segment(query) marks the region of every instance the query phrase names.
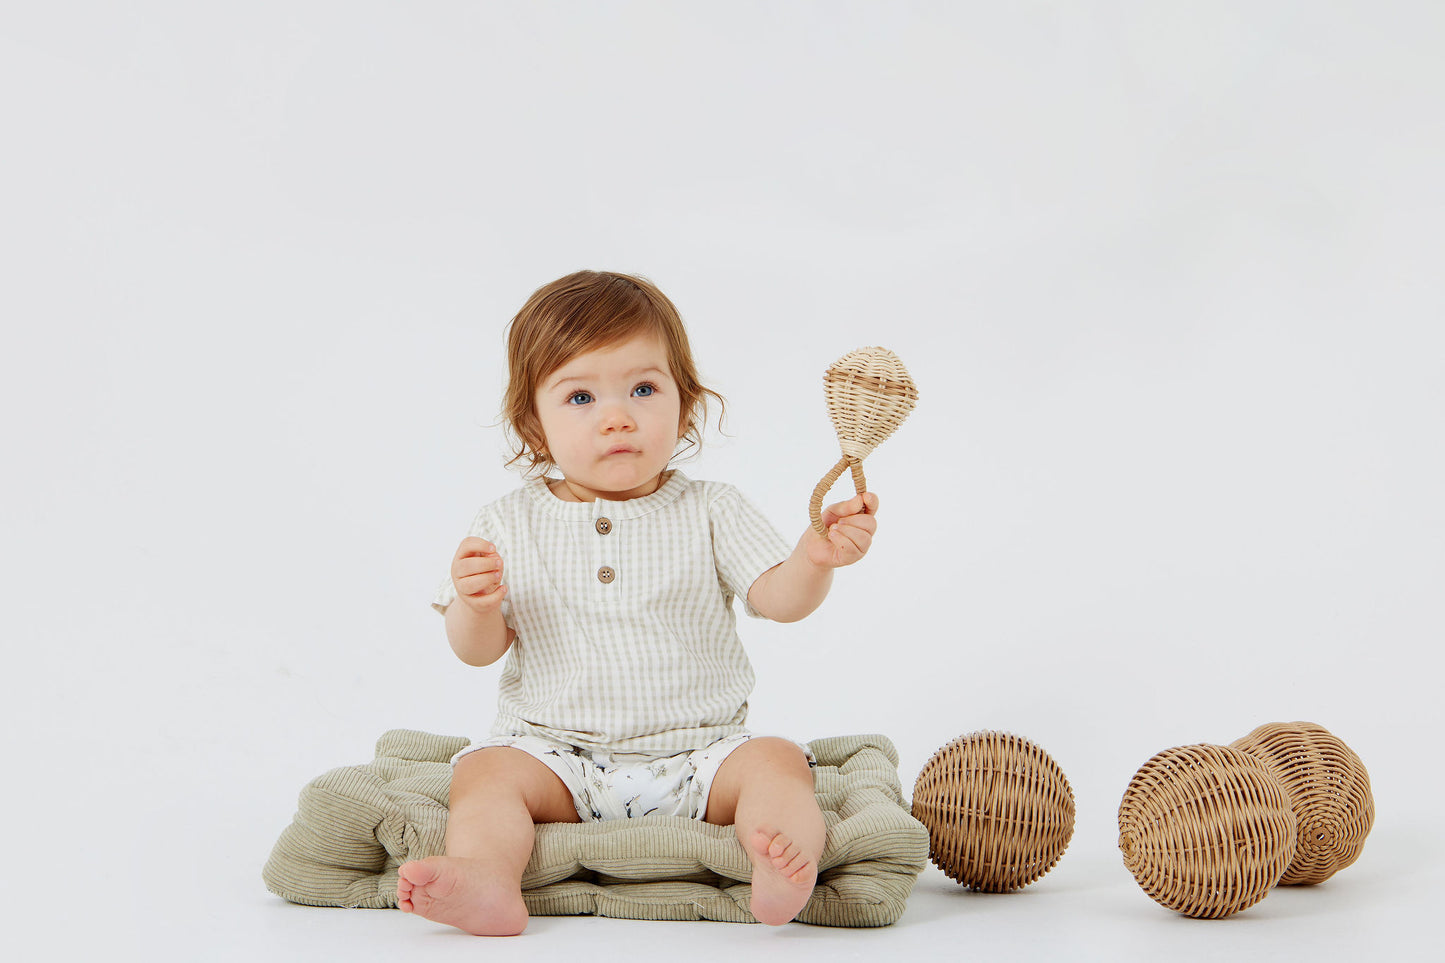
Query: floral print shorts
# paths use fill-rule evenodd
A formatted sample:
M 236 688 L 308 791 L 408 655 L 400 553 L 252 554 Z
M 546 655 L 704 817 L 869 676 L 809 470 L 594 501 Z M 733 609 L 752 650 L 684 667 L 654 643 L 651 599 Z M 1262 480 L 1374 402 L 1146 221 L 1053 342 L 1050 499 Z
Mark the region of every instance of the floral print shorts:
M 530 735 L 493 736 L 465 748 L 451 759 L 454 766 L 461 757 L 479 749 L 500 746 L 521 749 L 541 762 L 559 777 L 570 793 L 581 821 L 617 820 L 650 815 L 677 815 L 703 821 L 713 780 L 728 755 L 753 737 L 749 733 L 724 738 L 702 749 L 661 757 L 585 749 Z M 800 745 L 811 767 L 816 762 L 806 746 Z

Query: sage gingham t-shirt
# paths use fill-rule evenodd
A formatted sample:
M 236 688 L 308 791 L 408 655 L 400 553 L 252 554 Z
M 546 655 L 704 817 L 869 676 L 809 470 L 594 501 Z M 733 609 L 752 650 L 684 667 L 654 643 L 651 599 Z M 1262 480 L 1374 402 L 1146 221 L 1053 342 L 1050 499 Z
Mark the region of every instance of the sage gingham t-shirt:
M 745 601 L 756 577 L 788 557 L 791 548 L 768 521 L 730 484 L 691 480 L 674 471 L 654 494 L 626 501 L 564 502 L 540 478 L 480 510 L 467 533 L 493 542 L 503 561 L 503 582 L 510 587 L 500 612 L 516 634 L 502 672 L 494 734 L 536 735 L 582 748 L 663 755 L 702 748 L 718 739 L 743 732 L 754 674 L 736 630 L 733 600 L 739 597 L 747 614 L 759 616 Z M 457 596 L 448 576 L 432 604 L 441 613 Z

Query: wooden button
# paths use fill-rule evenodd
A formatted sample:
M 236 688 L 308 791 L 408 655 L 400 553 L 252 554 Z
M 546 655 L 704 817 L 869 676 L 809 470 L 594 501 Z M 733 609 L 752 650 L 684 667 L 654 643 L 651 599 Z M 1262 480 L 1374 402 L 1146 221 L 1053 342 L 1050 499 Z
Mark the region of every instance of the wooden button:
M 612 524 L 609 518 L 603 517 L 599 517 L 595 522 L 595 528 L 598 533 L 602 535 L 608 535 L 612 529 Z
M 616 575 L 615 570 L 608 566 L 604 566 L 598 569 L 597 576 L 599 581 L 605 584 L 608 584 L 615 580 Z

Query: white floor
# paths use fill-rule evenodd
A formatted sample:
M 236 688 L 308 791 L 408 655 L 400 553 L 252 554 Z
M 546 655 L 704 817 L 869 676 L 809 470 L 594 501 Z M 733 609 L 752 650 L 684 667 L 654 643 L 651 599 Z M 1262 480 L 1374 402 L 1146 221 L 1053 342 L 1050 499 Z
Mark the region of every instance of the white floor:
M 1359 862 L 1318 887 L 1277 889 L 1261 903 L 1225 921 L 1192 921 L 1165 910 L 1143 895 L 1101 838 L 1078 840 L 1051 874 L 1023 891 L 1003 896 L 965 892 L 931 866 L 922 876 L 901 922 L 878 930 L 847 930 L 794 924 L 775 930 L 757 925 L 641 922 L 590 917 L 536 918 L 522 938 L 482 941 L 395 911 L 322 909 L 291 905 L 265 892 L 258 875 L 265 848 L 254 850 L 259 828 L 238 825 L 195 840 L 189 852 L 171 854 L 154 874 L 141 867 L 113 867 L 112 890 L 81 926 L 66 917 L 71 907 L 39 903 L 6 928 L 49 960 L 98 959 L 119 950 L 159 960 L 243 960 L 248 961 L 450 959 L 547 960 L 562 958 L 728 960 L 759 951 L 817 960 L 935 959 L 1068 960 L 1439 960 L 1434 920 L 1443 883 L 1439 846 L 1421 848 L 1397 828 L 1374 834 Z M 192 857 L 212 858 L 223 848 L 225 872 L 208 879 Z

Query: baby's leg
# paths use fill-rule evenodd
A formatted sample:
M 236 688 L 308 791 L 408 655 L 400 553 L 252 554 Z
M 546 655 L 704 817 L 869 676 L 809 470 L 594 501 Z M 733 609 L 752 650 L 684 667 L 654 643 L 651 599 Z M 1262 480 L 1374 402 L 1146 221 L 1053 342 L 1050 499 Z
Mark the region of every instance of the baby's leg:
M 722 763 L 709 794 L 705 820 L 718 825 L 732 824 L 753 865 L 751 913 L 762 922 L 777 925 L 791 921 L 807 903 L 815 883 L 825 840 L 825 823 L 816 802 L 813 775 L 806 758 L 797 745 L 782 739 L 755 738 L 738 747 Z
M 521 878 L 533 846 L 536 822 L 578 822 L 578 817 L 566 786 L 550 769 L 521 749 L 494 747 L 474 751 L 456 762 L 451 785 L 445 855 L 406 863 L 399 868 L 398 908 L 479 935 L 517 935 L 523 930 L 529 918 L 521 896 Z

